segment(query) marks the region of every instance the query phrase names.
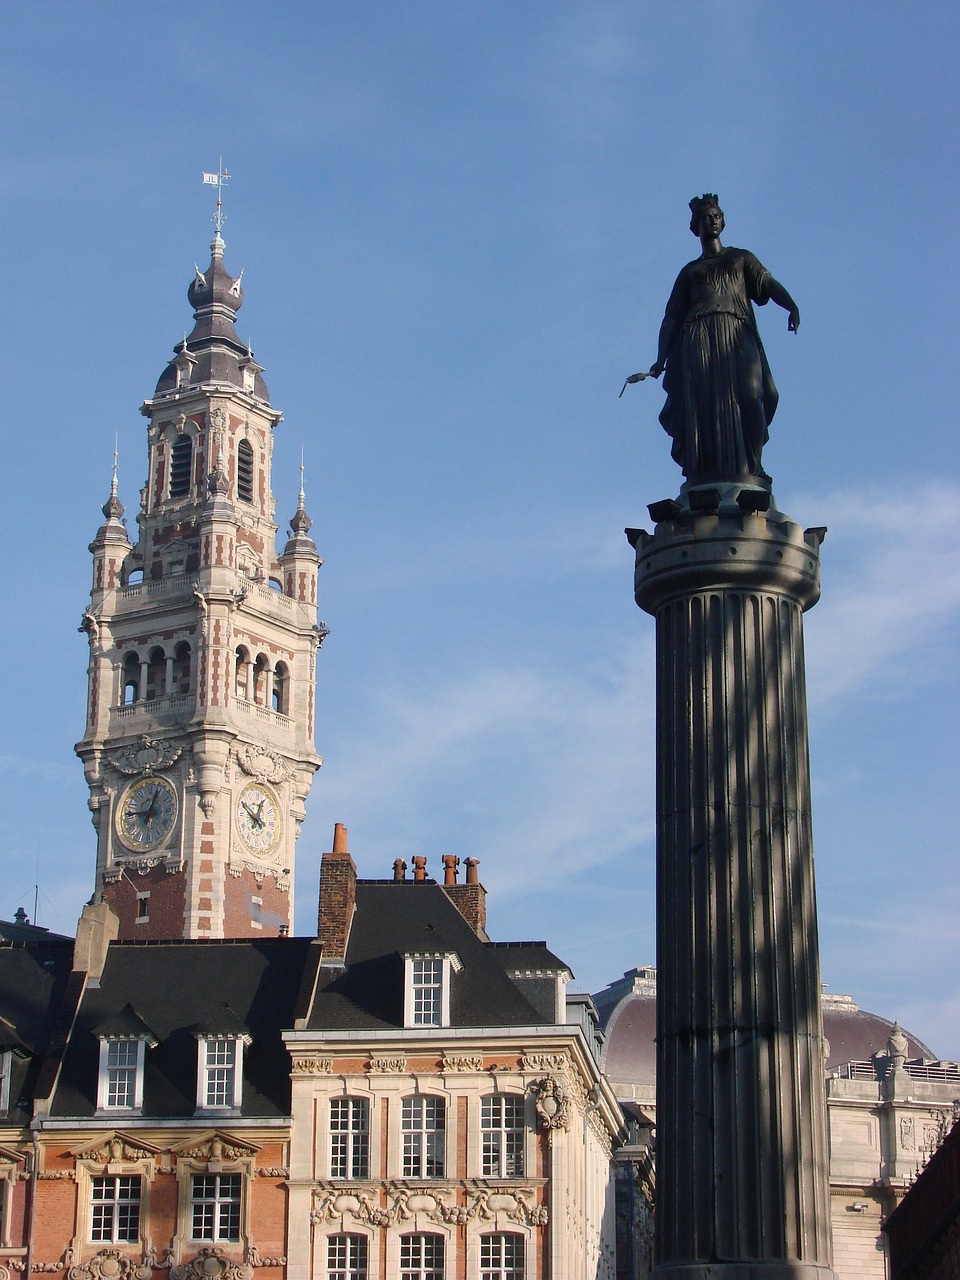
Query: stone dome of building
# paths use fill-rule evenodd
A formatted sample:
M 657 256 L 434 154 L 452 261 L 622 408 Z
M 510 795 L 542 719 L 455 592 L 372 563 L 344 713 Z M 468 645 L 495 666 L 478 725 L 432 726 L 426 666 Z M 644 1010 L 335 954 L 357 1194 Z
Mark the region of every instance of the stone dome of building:
M 621 1096 L 639 1096 L 654 1088 L 656 1079 L 656 968 L 648 966 L 632 969 L 594 996 L 606 1037 L 602 1059 L 603 1070 Z M 850 1062 L 866 1063 L 887 1052 L 887 1044 L 897 1025 L 893 1021 L 861 1009 L 849 995 L 823 995 L 824 1032 L 829 1046 L 827 1062 L 828 1073 Z M 905 1056 L 909 1059 L 935 1060 L 935 1056 L 925 1044 L 909 1032 L 904 1032 L 907 1043 Z

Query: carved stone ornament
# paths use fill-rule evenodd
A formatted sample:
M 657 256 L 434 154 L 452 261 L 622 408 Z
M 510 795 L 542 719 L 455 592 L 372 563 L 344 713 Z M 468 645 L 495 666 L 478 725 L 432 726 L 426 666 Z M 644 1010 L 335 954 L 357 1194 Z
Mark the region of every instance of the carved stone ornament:
M 544 1077 L 534 1083 L 535 1105 L 542 1127 L 549 1130 L 567 1129 L 569 1125 L 570 1100 L 561 1082 L 556 1077 Z
M 441 1061 L 441 1070 L 445 1072 L 480 1072 L 483 1068 L 483 1058 L 482 1054 L 470 1055 L 445 1055 Z
M 463 1225 L 475 1219 L 488 1223 L 499 1215 L 517 1224 L 529 1226 L 544 1226 L 550 1221 L 547 1207 L 535 1203 L 536 1192 L 530 1187 L 500 1187 L 465 1183 L 466 1203 L 457 1203 L 457 1190 L 452 1187 L 410 1187 L 403 1183 L 349 1185 L 320 1182 L 315 1189 L 311 1222 L 323 1225 L 347 1218 L 358 1224 L 380 1227 L 409 1223 L 419 1216 L 439 1224 Z M 386 1194 L 386 1207 L 379 1204 L 382 1189 Z
M 292 1058 L 292 1074 L 303 1075 L 332 1074 L 333 1062 L 332 1058 L 313 1055 L 306 1056 L 296 1056 Z
M 250 1244 L 247 1250 L 246 1262 L 252 1267 L 282 1267 L 286 1265 L 286 1256 L 271 1256 L 261 1255 L 256 1245 Z
M 71 1267 L 69 1271 L 69 1280 L 151 1280 L 151 1269 L 142 1263 L 137 1262 L 116 1248 L 107 1248 L 99 1251 L 93 1257 L 82 1263 Z
M 564 1052 L 533 1052 L 521 1055 L 520 1064 L 522 1071 L 538 1071 L 561 1072 L 567 1069 L 569 1062 L 568 1055 Z
M 74 1180 L 75 1176 L 75 1172 L 70 1169 L 56 1169 L 52 1170 L 40 1170 L 37 1174 L 38 1180 Z
M 322 1183 L 314 1191 L 315 1202 L 311 1212 L 311 1222 L 315 1224 L 324 1223 L 349 1215 L 357 1222 L 373 1226 L 388 1226 L 392 1220 L 390 1211 L 382 1208 L 375 1202 L 378 1197 L 378 1190 L 373 1185 L 352 1187 L 349 1191 L 338 1189 L 331 1184 Z
M 176 1153 L 179 1158 L 210 1162 L 233 1161 L 251 1156 L 260 1149 L 249 1144 L 237 1145 L 229 1141 L 225 1141 L 220 1135 L 215 1133 L 207 1139 L 193 1146 L 177 1148 Z
M 405 1056 L 395 1055 L 385 1055 L 383 1056 L 371 1056 L 367 1064 L 367 1070 L 371 1073 L 402 1073 L 406 1071 L 407 1065 L 407 1060 Z
M 109 763 L 120 772 L 127 775 L 143 774 L 168 769 L 178 760 L 183 750 L 183 746 L 168 739 L 156 740 L 144 734 L 139 737 L 137 743 L 128 745 L 108 754 Z
M 251 1263 L 239 1263 L 232 1261 L 225 1256 L 223 1249 L 216 1246 L 207 1246 L 200 1249 L 194 1258 L 189 1261 L 173 1267 L 170 1272 L 171 1280 L 250 1280 L 253 1270 Z
M 284 1166 L 261 1166 L 256 1171 L 257 1177 L 269 1178 L 284 1179 L 289 1177 L 289 1169 Z
M 279 783 L 286 778 L 288 771 L 286 763 L 280 755 L 257 744 L 241 746 L 237 752 L 237 759 L 242 771 L 261 782 Z

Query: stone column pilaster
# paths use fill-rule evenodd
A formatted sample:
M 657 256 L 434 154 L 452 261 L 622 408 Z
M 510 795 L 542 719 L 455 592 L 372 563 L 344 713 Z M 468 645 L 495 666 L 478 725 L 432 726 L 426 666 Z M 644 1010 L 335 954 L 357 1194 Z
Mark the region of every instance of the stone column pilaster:
M 832 1279 L 820 986 L 814 883 L 801 612 L 818 600 L 820 530 L 804 531 L 777 512 L 745 513 L 730 502 L 708 515 L 676 507 L 650 534 L 636 534 L 636 602 L 657 620 L 657 934 L 658 996 L 656 1277 L 660 1280 L 824 1280 Z

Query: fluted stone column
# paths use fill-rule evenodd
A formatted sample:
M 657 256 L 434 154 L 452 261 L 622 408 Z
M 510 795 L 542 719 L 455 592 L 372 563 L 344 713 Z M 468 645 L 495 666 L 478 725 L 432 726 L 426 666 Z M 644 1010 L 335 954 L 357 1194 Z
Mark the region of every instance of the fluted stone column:
M 742 512 L 732 488 L 713 512 L 691 511 L 687 502 L 662 504 L 654 534 L 629 531 L 636 550 L 636 601 L 657 621 L 657 936 L 658 994 L 656 1280 L 826 1280 L 832 1278 L 822 1029 L 812 846 L 802 615 L 819 597 L 819 530 L 804 531 L 776 511 Z

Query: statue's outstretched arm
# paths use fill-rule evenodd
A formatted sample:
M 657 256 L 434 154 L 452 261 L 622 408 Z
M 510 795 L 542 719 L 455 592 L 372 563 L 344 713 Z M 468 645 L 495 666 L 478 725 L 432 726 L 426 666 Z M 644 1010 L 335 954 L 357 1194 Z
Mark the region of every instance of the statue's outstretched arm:
M 769 297 L 782 308 L 788 311 L 788 331 L 795 332 L 799 329 L 800 315 L 797 305 L 783 285 L 771 277 L 768 289 Z

